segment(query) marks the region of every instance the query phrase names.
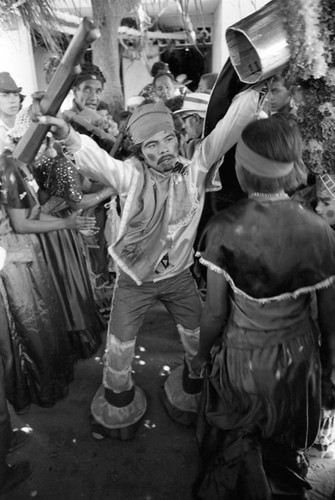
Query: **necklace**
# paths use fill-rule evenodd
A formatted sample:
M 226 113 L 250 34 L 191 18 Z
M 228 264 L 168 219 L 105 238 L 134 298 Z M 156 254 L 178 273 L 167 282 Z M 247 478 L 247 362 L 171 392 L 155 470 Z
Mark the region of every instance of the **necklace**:
M 249 198 L 261 197 L 270 198 L 285 199 L 290 197 L 284 192 L 275 193 L 257 192 L 253 192 L 248 195 Z

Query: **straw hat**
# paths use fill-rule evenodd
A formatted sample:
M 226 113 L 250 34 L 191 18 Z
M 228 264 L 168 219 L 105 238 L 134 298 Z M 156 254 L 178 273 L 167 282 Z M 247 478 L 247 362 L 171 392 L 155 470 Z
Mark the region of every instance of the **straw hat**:
M 174 115 L 181 114 L 183 115 L 197 113 L 200 117 L 205 118 L 210 97 L 210 95 L 205 93 L 198 93 L 194 92 L 194 93 L 187 94 L 184 98 L 183 104 L 182 108 L 178 110 L 173 113 Z

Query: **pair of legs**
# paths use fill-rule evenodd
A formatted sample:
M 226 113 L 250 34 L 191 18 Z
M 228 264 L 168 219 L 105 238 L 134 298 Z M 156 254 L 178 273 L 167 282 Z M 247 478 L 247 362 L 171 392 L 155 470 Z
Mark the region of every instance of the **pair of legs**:
M 158 300 L 164 304 L 174 320 L 178 330 L 185 352 L 185 365 L 175 369 L 167 379 L 164 387 L 167 401 L 171 408 L 175 408 L 177 413 L 189 412 L 195 415 L 200 391 L 199 380 L 193 378 L 189 370 L 191 358 L 197 353 L 199 334 L 199 327 L 202 304 L 190 271 L 187 270 L 174 277 L 154 282 L 147 282 L 138 287 L 133 280 L 124 273 L 120 274 L 115 287 L 110 320 L 108 330 L 103 379 L 103 385 L 99 389 L 92 402 L 91 408 L 92 414 L 96 422 L 109 429 L 116 429 L 123 428 L 136 424 L 144 415 L 146 408 L 146 399 L 142 390 L 134 385 L 132 374 L 132 362 L 134 358 L 136 338 L 149 308 Z

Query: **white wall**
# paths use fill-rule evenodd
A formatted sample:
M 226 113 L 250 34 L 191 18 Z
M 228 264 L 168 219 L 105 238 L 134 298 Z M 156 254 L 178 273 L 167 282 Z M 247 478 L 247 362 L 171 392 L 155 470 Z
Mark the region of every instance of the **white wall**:
M 44 66 L 50 55 L 46 48 L 40 46 L 34 49 L 34 57 L 36 72 L 37 82 L 37 86 L 38 90 L 46 90 L 47 86 L 46 79 L 45 81 L 45 76 L 46 74 L 44 70 Z
M 45 51 L 37 49 L 34 57 L 30 36 L 22 21 L 18 21 L 17 30 L 0 31 L 0 71 L 8 71 L 12 76 L 18 85 L 23 87 L 23 93 L 29 96 L 37 89 L 41 90 L 45 89 L 43 66 L 46 55 Z M 221 0 L 213 17 L 212 32 L 212 72 L 220 72 L 228 56 L 228 50 L 225 40 L 225 32 L 228 27 L 266 4 L 269 0 Z M 152 80 L 150 73 L 143 61 L 123 59 L 122 64 L 125 100 L 129 97 L 135 95 L 148 83 Z M 159 58 L 156 46 L 150 55 L 149 64 L 150 68 Z
M 152 77 L 149 70 L 155 62 L 159 60 L 158 50 L 156 47 L 151 50 L 150 57 L 148 60 L 149 65 L 149 69 L 143 60 L 133 60 L 122 57 L 122 67 L 124 87 L 124 92 L 125 104 L 129 97 L 134 96 L 139 94 L 143 87 L 152 81 Z
M 245 17 L 259 9 L 270 0 L 220 0 L 213 16 L 207 16 L 203 25 L 208 25 L 212 26 L 212 67 L 211 71 L 219 73 L 228 57 L 229 53 L 225 38 L 225 32 L 228 27 Z M 124 58 L 122 62 L 125 100 L 129 97 L 135 95 L 148 83 L 152 80 L 151 76 L 143 61 L 137 60 L 133 61 Z M 151 67 L 158 59 L 158 55 L 149 61 Z M 196 18 L 192 20 L 197 25 Z M 174 24 L 178 24 L 176 19 Z
M 229 55 L 228 48 L 226 43 L 225 34 L 227 28 L 252 13 L 259 9 L 264 5 L 270 1 L 268 0 L 221 0 L 218 5 L 214 17 L 214 21 L 212 39 L 213 37 L 212 62 L 212 71 L 215 72 L 220 73 L 221 70 Z
M 12 29 L 4 30 L 0 30 L 0 72 L 8 71 L 18 86 L 22 87 L 22 93 L 27 96 L 27 103 L 33 92 L 37 90 L 37 84 L 32 46 L 30 34 L 19 17 Z

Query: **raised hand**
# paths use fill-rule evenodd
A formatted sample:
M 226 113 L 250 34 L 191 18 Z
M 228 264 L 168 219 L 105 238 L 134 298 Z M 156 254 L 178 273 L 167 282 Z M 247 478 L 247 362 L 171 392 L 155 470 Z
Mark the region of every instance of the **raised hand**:
M 39 91 L 32 95 L 33 100 L 30 112 L 32 121 L 46 125 L 51 125 L 51 130 L 54 135 L 56 139 L 60 140 L 68 135 L 70 126 L 61 116 L 60 114 L 55 117 L 48 115 L 44 115 L 41 108 L 40 103 L 46 93 Z

